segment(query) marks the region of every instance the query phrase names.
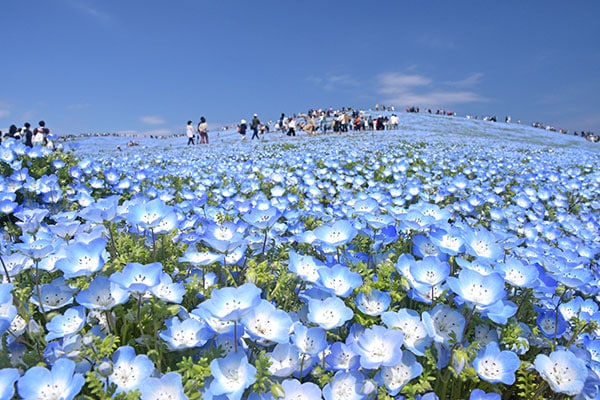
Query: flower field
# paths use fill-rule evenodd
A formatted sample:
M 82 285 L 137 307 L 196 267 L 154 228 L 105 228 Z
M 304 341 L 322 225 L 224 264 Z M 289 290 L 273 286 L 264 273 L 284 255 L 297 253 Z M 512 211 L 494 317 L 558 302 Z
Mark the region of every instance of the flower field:
M 184 146 L 185 139 L 143 141 L 139 146 L 118 151 L 108 138 L 89 138 L 66 147 L 74 150 L 55 152 L 6 140 L 0 147 L 1 284 L 0 289 L 0 399 L 401 399 L 596 399 L 600 390 L 600 314 L 598 309 L 600 236 L 600 154 L 595 144 L 530 128 L 449 118 L 406 116 L 400 130 L 290 138 L 271 132 L 259 143 L 238 143 L 235 132 L 211 133 L 211 146 Z

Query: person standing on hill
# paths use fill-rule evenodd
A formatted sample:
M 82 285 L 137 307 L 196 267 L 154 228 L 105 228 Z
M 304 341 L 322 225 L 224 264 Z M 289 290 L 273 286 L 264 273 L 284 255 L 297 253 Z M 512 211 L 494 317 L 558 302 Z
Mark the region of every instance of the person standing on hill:
M 247 123 L 246 122 L 243 118 L 237 128 L 238 133 L 242 136 L 241 137 L 240 141 L 244 141 L 246 138 Z
M 198 126 L 198 132 L 200 136 L 200 144 L 209 144 L 208 131 L 208 126 L 206 120 L 204 116 L 202 116 L 200 122 Z
M 295 118 L 289 117 L 288 122 L 288 129 L 287 136 L 296 136 L 295 130 L 296 124 Z
M 188 138 L 187 146 L 188 145 L 193 145 L 195 144 L 194 141 L 195 132 L 194 131 L 193 123 L 191 120 L 187 122 L 186 131 L 186 135 Z
M 32 143 L 33 133 L 30 128 L 31 126 L 27 121 L 24 125 L 23 132 L 23 134 L 25 138 L 25 145 L 28 147 L 33 147 L 33 141 Z
M 39 125 L 33 132 L 32 142 L 34 145 L 36 144 L 40 145 L 45 146 L 47 141 L 47 135 L 48 135 L 50 131 L 49 130 L 45 125 L 45 121 L 41 120 L 40 122 L 39 120 Z
M 258 130 L 260 125 L 260 121 L 258 118 L 257 114 L 254 114 L 252 121 L 250 126 L 253 132 L 253 134 L 251 139 L 252 141 L 255 137 L 260 140 L 260 138 L 258 134 Z

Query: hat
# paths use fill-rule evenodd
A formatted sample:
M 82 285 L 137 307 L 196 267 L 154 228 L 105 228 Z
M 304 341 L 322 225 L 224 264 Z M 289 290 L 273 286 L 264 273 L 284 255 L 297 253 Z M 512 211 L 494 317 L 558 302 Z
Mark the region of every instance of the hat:
M 246 122 L 243 118 L 241 121 L 241 124 L 245 124 Z
M 255 112 L 254 117 L 257 117 L 257 114 Z

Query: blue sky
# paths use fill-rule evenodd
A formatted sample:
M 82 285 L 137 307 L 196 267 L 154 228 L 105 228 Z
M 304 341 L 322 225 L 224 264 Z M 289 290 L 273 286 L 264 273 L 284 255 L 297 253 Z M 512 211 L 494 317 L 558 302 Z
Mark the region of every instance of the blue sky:
M 213 127 L 258 114 L 264 120 L 313 108 L 349 106 L 366 109 L 378 104 L 452 110 L 461 115 L 496 115 L 502 120 L 506 115 L 527 124 L 537 121 L 567 129 L 600 131 L 600 0 L 409 1 L 385 0 L 374 2 L 359 1 L 269 0 L 242 1 L 212 0 L 25 0 L 4 2 L 0 5 L 3 27 L 0 39 L 0 129 L 45 119 L 53 133 L 110 132 L 182 132 L 188 118 L 196 122 L 204 115 Z

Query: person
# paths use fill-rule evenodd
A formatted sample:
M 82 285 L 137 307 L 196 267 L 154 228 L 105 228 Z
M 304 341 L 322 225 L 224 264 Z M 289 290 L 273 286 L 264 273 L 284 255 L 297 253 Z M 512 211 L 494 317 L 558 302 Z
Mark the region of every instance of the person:
M 193 123 L 190 119 L 187 123 L 186 130 L 186 135 L 188 138 L 187 146 L 188 145 L 194 145 L 194 138 L 195 134 L 193 126 Z
M 327 129 L 327 117 L 326 113 L 323 112 L 321 116 L 319 129 L 320 129 L 322 133 L 326 133 Z
M 241 141 L 245 140 L 246 138 L 247 123 L 246 122 L 243 118 L 237 128 L 238 132 L 241 136 Z
M 209 144 L 208 133 L 208 125 L 204 116 L 202 116 L 200 122 L 198 126 L 198 130 L 200 137 L 200 144 Z
M 306 131 L 309 136 L 312 136 L 313 134 L 317 134 L 315 132 L 315 124 L 314 117 L 312 116 L 310 116 L 307 121 L 307 122 L 304 126 L 304 131 Z
M 281 129 L 281 132 L 285 132 L 285 126 L 284 128 L 285 122 L 285 115 L 286 114 L 282 113 L 279 120 L 279 129 Z
M 296 136 L 295 132 L 296 122 L 294 118 L 290 117 L 289 116 L 288 123 L 288 129 L 287 136 Z
M 25 138 L 25 145 L 29 147 L 33 147 L 33 141 L 32 143 L 33 133 L 30 128 L 31 126 L 29 122 L 25 122 L 23 130 L 23 134 Z
M 35 145 L 42 145 L 42 146 L 46 145 L 46 138 L 49 133 L 49 129 L 45 126 L 45 121 L 41 120 L 40 122 L 39 120 L 39 126 L 33 131 L 32 144 Z
M 258 118 L 257 114 L 254 114 L 252 121 L 250 126 L 253 132 L 253 134 L 251 140 L 254 140 L 255 137 L 260 140 L 260 138 L 258 135 L 258 129 L 260 125 L 260 121 Z
M 17 126 L 13 124 L 9 128 L 8 134 L 7 132 L 6 137 L 14 138 L 16 139 L 20 138 L 18 134 L 18 130 Z

